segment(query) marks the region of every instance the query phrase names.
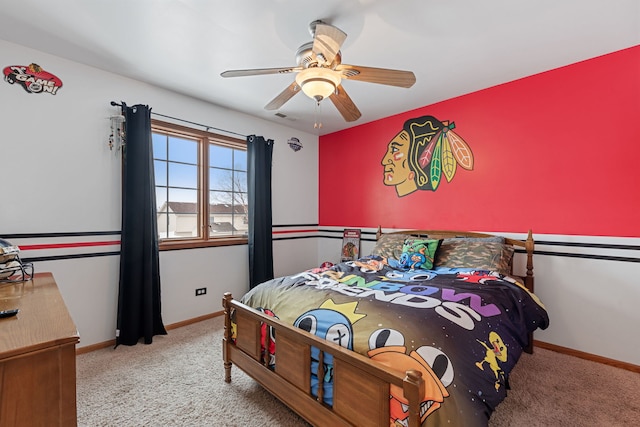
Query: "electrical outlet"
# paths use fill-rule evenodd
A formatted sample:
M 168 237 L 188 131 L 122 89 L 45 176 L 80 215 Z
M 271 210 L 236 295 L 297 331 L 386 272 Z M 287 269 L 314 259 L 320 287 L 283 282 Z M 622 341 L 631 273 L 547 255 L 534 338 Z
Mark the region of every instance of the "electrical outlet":
M 195 291 L 195 295 L 198 296 L 205 295 L 207 290 L 206 288 L 197 288 Z

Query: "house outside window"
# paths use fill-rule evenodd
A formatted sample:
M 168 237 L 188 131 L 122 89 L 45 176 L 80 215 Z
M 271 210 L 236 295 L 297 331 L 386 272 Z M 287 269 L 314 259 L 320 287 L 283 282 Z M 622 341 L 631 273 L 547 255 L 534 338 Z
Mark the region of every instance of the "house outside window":
M 158 229 L 160 249 L 225 245 L 246 243 L 248 231 L 247 175 L 246 141 L 159 121 L 152 120 L 152 134 Z

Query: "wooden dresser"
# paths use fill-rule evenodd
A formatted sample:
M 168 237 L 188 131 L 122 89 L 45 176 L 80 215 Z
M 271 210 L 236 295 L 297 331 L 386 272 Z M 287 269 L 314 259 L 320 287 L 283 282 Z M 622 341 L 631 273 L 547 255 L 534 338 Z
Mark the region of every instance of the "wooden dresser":
M 0 282 L 0 310 L 17 308 L 21 311 L 14 317 L 0 319 L 0 427 L 26 426 L 77 426 L 76 401 L 76 370 L 75 347 L 79 340 L 77 328 L 71 318 L 51 273 L 38 273 L 30 281 L 8 284 Z

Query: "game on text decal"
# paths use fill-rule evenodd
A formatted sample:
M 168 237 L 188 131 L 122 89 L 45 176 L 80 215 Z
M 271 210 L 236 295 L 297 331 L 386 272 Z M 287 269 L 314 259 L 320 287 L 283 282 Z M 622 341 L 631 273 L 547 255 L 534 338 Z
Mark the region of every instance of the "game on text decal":
M 62 81 L 56 76 L 44 70 L 38 64 L 32 63 L 28 66 L 14 65 L 3 68 L 4 80 L 10 84 L 17 83 L 23 87 L 26 92 L 31 93 L 48 93 L 55 95 L 62 86 Z

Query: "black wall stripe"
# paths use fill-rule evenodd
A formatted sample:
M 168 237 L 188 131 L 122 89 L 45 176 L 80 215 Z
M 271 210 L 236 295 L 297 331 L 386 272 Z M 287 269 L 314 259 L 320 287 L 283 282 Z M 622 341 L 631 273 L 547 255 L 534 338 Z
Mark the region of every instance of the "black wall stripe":
M 304 239 L 317 238 L 322 236 L 288 236 L 286 237 L 275 237 L 272 239 L 273 241 L 290 240 Z
M 605 249 L 611 249 L 634 250 L 640 250 L 640 245 L 628 245 L 593 243 L 566 242 L 544 241 L 540 241 L 536 240 L 535 243 L 537 245 L 560 246 L 573 247 L 583 247 Z
M 37 238 L 69 237 L 88 236 L 120 235 L 121 235 L 121 231 L 94 231 L 90 232 L 63 232 L 41 233 L 24 233 L 4 234 L 0 234 L 0 237 L 7 239 Z
M 610 261 L 631 262 L 638 263 L 640 262 L 640 258 L 613 256 L 593 254 L 583 254 L 562 252 L 540 251 L 535 250 L 533 254 L 541 255 L 566 257 L 588 259 L 593 259 Z
M 98 257 L 120 255 L 120 251 L 116 251 L 114 252 L 91 253 L 77 254 L 64 255 L 54 256 L 34 257 L 28 258 L 20 258 L 24 262 L 31 262 L 33 263 L 43 261 L 52 261 L 73 259 Z

